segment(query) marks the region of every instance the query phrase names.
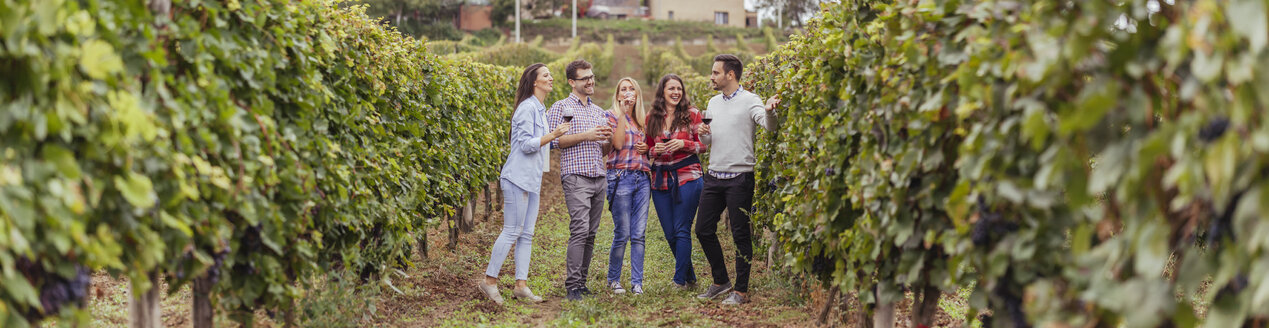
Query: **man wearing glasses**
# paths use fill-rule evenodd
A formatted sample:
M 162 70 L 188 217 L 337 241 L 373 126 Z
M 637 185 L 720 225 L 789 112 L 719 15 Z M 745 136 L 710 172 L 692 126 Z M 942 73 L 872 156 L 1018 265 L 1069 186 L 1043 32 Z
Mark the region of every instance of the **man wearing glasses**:
M 605 162 L 601 142 L 609 139 L 612 132 L 603 109 L 593 103 L 590 96 L 594 93 L 594 77 L 591 64 L 583 60 L 577 60 L 568 64 L 565 71 L 571 91 L 568 97 L 554 103 L 547 112 L 549 124 L 552 130 L 569 118 L 572 126 L 569 133 L 551 142 L 552 148 L 561 149 L 561 177 L 564 196 L 571 220 L 569 226 L 570 233 L 566 256 L 566 299 L 574 302 L 593 293 L 585 286 L 593 253 L 594 243 L 603 211 L 607 187 Z

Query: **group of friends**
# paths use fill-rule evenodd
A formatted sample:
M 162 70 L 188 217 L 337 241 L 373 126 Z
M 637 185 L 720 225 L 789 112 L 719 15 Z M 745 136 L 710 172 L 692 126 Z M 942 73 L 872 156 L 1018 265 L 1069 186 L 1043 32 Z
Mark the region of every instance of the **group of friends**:
M 614 231 L 605 286 L 613 294 L 644 294 L 645 230 L 651 201 L 675 262 L 673 286 L 682 290 L 697 290 L 697 276 L 691 260 L 693 229 L 711 269 L 712 284 L 696 297 L 711 300 L 725 295 L 722 304 L 736 305 L 748 302 L 753 233 L 749 217 L 754 195 L 754 140 L 757 128 L 773 129 L 779 97 L 766 100 L 740 86 L 744 65 L 737 56 L 725 54 L 714 57 L 710 78 L 712 87 L 720 93 L 710 98 L 706 112 L 693 106 L 681 77 L 667 73 L 657 84 L 650 112 L 645 108 L 643 91 L 637 81 L 627 77 L 618 81 L 609 111 L 594 104 L 595 78 L 591 64 L 583 59 L 569 63 L 564 71 L 571 93 L 547 108 L 544 101 L 555 85 L 552 73 L 543 63 L 532 64 L 524 70 L 516 90 L 509 145 L 511 149 L 499 177 L 504 197 L 503 229 L 492 247 L 490 261 L 477 286 L 481 293 L 500 305 L 504 302 L 497 279 L 505 260 L 514 248 L 515 284 L 511 296 L 533 302 L 544 301 L 527 287 L 535 223 L 538 217 L 542 176 L 551 170 L 550 151 L 560 151 L 560 172 L 564 197 L 570 219 L 566 258 L 566 300 L 577 301 L 594 294 L 586 285 L 596 237 L 605 208 L 612 213 Z M 730 278 L 716 230 L 725 209 L 736 248 L 734 283 Z M 621 276 L 627 243 L 630 249 L 630 290 L 623 288 Z M 710 153 L 707 169 L 702 167 L 701 154 Z

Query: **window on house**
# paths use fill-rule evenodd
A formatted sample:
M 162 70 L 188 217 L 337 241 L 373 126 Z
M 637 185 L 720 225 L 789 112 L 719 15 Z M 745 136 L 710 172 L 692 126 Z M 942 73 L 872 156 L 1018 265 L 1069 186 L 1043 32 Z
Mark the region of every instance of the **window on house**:
M 673 20 L 674 18 L 674 11 L 669 11 L 668 14 L 668 18 L 669 20 Z
M 726 25 L 729 23 L 728 16 L 729 12 L 715 12 L 715 24 L 720 25 Z

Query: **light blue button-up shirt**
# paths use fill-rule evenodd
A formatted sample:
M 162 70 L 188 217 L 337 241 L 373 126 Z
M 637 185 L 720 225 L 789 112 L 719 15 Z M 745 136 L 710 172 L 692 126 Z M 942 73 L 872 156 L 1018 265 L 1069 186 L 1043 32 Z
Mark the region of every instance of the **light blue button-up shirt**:
M 546 106 L 535 96 L 531 96 L 518 105 L 513 115 L 510 142 L 510 151 L 501 172 L 500 178 L 507 180 L 526 191 L 536 193 L 540 192 L 543 174 L 549 167 L 549 145 L 541 146 L 541 140 L 549 131 L 546 115 Z

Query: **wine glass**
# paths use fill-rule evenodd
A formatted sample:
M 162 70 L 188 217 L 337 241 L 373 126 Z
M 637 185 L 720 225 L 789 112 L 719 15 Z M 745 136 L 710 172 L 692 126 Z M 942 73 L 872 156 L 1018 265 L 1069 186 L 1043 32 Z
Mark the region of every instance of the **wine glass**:
M 574 114 L 572 109 L 570 108 L 564 108 L 562 112 L 564 122 L 569 123 L 570 123 L 573 118 Z
M 608 133 L 608 137 L 600 140 L 597 142 L 601 145 L 605 145 L 609 143 L 609 137 L 610 139 L 612 137 L 612 133 L 616 133 L 613 131 L 612 127 L 606 124 L 601 124 L 600 127 L 608 128 L 607 129 Z
M 702 117 L 702 123 L 709 126 L 713 118 L 712 117 L 712 111 L 704 111 Z
M 670 142 L 668 141 L 673 140 L 667 135 L 662 135 L 660 138 L 660 143 L 664 144 Z M 671 155 L 667 152 L 664 152 L 660 155 L 663 156 L 668 156 Z
M 627 91 L 623 93 L 623 97 L 627 100 L 634 102 L 635 100 L 635 95 L 634 91 Z

